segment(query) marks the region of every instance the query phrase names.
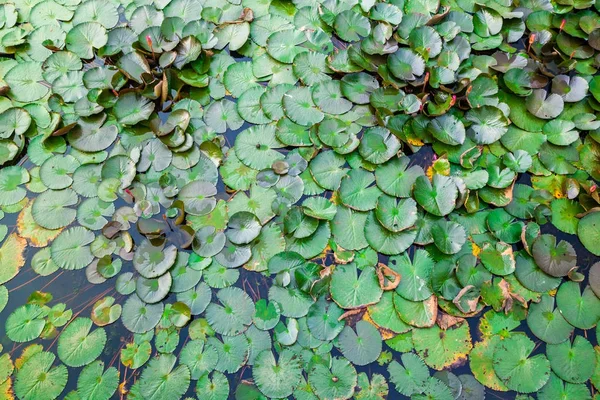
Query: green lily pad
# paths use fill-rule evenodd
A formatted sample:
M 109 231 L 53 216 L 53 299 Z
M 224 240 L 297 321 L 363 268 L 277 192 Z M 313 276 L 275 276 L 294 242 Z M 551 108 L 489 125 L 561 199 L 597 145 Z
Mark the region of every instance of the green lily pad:
M 548 345 L 546 350 L 547 356 L 553 371 L 562 379 L 570 383 L 585 383 L 592 375 L 594 371 L 596 363 L 596 356 L 593 347 L 589 341 L 581 336 L 575 336 L 573 342 L 567 340 L 561 343 Z
M 381 336 L 378 330 L 371 324 L 365 321 L 360 321 L 356 324 L 355 331 L 347 325 L 338 337 L 338 344 L 343 355 L 355 365 L 366 365 L 376 360 L 379 356 L 381 352 L 382 344 Z
M 357 374 L 355 368 L 346 359 L 336 357 L 331 359 L 331 366 L 329 367 L 322 364 L 316 364 L 310 371 L 308 375 L 308 382 L 313 391 L 320 399 L 327 400 L 332 400 L 341 398 L 346 399 L 350 398 L 354 392 L 357 381 Z
M 471 338 L 468 325 L 463 323 L 455 327 L 449 328 L 444 331 L 436 325 L 430 328 L 417 329 L 413 330 L 413 341 L 417 352 L 426 364 L 432 368 L 440 370 L 460 361 L 465 359 L 472 347 Z
M 270 350 L 265 350 L 256 357 L 253 368 L 253 374 L 254 380 L 260 391 L 267 396 L 280 398 L 290 396 L 294 389 L 300 383 L 302 369 L 299 358 L 291 351 L 286 349 L 278 355 L 277 361 Z
M 556 295 L 557 305 L 563 317 L 572 325 L 580 329 L 590 329 L 594 327 L 600 319 L 600 309 L 596 306 L 600 306 L 600 299 L 596 297 L 590 286 L 586 286 L 582 293 L 578 282 L 562 282 Z
M 542 354 L 531 356 L 535 344 L 523 334 L 515 334 L 496 345 L 493 357 L 493 365 L 495 373 L 506 383 L 507 387 L 521 393 L 529 393 L 536 392 L 544 386 L 550 377 L 550 364 L 547 358 Z
M 103 328 L 99 328 L 91 331 L 93 323 L 91 319 L 79 317 L 72 321 L 64 330 L 59 337 L 58 344 L 57 353 L 62 362 L 71 367 L 78 367 L 89 364 L 93 361 L 102 353 L 107 339 L 106 334 Z
M 579 222 L 577 230 L 577 234 L 580 240 L 586 249 L 595 255 L 600 255 L 600 250 L 597 245 L 600 235 L 600 213 L 592 212 L 583 217 Z
M 40 351 L 27 358 L 18 371 L 16 375 L 14 390 L 17 396 L 21 399 L 32 400 L 36 399 L 45 400 L 52 400 L 58 397 L 64 389 L 68 380 L 68 369 L 63 365 L 53 366 L 56 357 L 52 352 Z

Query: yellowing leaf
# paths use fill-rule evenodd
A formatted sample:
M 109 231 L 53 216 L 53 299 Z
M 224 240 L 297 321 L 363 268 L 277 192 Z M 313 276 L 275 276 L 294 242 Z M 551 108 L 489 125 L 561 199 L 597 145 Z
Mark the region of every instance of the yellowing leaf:
M 25 259 L 23 255 L 24 251 L 27 246 L 27 241 L 14 233 L 9 235 L 0 249 L 0 284 L 2 284 L 9 281 L 17 275 L 20 269 L 25 264 Z
M 28 239 L 32 247 L 44 247 L 48 245 L 48 243 L 58 236 L 63 229 L 50 230 L 42 227 L 36 223 L 32 216 L 32 206 L 33 202 L 31 201 L 20 213 L 17 220 L 17 226 L 19 234 L 22 238 Z

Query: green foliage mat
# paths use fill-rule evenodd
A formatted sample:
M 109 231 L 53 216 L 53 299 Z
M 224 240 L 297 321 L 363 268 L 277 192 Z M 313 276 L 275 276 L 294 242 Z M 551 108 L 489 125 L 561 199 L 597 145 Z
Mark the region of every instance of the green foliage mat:
M 0 3 L 0 298 L 4 349 L 0 351 L 0 398 L 27 400 L 202 399 L 375 400 L 389 398 L 480 400 L 486 397 L 589 400 L 600 388 L 600 354 L 597 329 L 600 318 L 600 120 L 600 2 L 589 0 L 7 0 Z

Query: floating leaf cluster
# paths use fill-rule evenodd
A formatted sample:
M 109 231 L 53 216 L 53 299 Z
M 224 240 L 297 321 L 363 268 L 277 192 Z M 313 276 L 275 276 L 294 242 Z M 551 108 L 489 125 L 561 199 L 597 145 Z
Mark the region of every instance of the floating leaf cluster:
M 0 6 L 0 214 L 0 306 L 7 345 L 0 356 L 0 396 L 25 400 L 187 399 L 236 400 L 293 398 L 307 400 L 411 398 L 416 399 L 484 399 L 487 392 L 517 392 L 520 399 L 590 399 L 600 387 L 600 348 L 597 341 L 600 316 L 600 135 L 600 4 L 589 0 L 226 0 L 4 0 Z M 84 274 L 90 283 L 107 289 L 77 308 L 43 290 L 66 271 Z M 44 282 L 21 304 L 9 303 L 9 291 L 27 289 L 10 281 L 29 266 Z

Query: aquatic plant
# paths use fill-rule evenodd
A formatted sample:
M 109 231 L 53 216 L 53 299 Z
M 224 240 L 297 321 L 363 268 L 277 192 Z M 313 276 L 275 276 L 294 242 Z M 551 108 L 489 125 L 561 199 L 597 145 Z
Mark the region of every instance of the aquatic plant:
M 508 392 L 521 399 L 590 399 L 600 387 L 600 259 L 600 120 L 595 119 L 600 106 L 600 4 L 584 0 L 457 0 L 138 0 L 9 0 L 0 4 L 0 185 L 0 307 L 5 335 L 0 360 L 1 397 L 28 400 L 183 399 L 376 399 L 408 397 L 416 399 L 484 399 L 485 393 Z

